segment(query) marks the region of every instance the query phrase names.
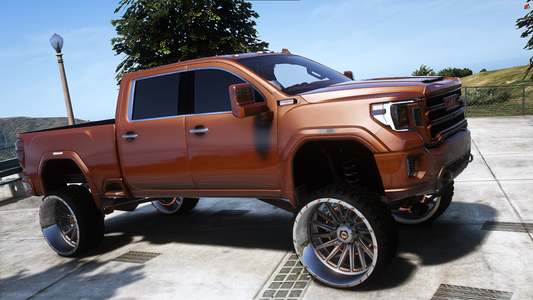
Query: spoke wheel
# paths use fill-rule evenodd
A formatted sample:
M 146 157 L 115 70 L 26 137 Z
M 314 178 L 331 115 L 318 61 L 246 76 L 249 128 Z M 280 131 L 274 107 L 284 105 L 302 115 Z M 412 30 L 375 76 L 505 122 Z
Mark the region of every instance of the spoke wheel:
M 66 202 L 62 199 L 58 198 L 56 202 L 56 208 L 55 206 L 56 214 L 56 223 L 59 229 L 59 233 L 65 242 L 70 246 L 74 248 L 77 247 L 79 239 L 79 228 L 77 220 L 75 215 Z
M 393 216 L 398 223 L 409 225 L 424 225 L 432 222 L 438 218 L 449 206 L 452 200 L 454 192 L 454 184 L 453 181 L 445 187 L 445 189 L 440 196 L 428 195 L 421 196 L 413 203 L 407 203 L 401 206 L 396 210 L 393 211 Z
M 316 193 L 311 198 L 296 214 L 293 229 L 293 241 L 296 252 L 305 268 L 319 281 L 328 285 L 340 288 L 360 287 L 370 282 L 381 273 L 390 264 L 396 252 L 397 238 L 394 221 L 385 205 L 380 200 L 378 196 L 359 186 L 344 184 L 335 184 Z
M 198 198 L 187 198 L 176 197 L 172 198 L 159 199 L 152 202 L 153 206 L 160 212 L 164 214 L 175 214 L 175 213 L 179 214 L 187 212 L 193 209 L 197 204 L 199 200 Z
M 40 208 L 40 223 L 43 234 L 50 247 L 60 255 L 65 256 L 77 256 L 93 249 L 99 245 L 103 237 L 104 225 L 104 220 L 101 211 L 97 209 L 93 199 L 89 192 L 84 188 L 80 186 L 68 186 L 63 188 L 56 190 L 44 198 Z

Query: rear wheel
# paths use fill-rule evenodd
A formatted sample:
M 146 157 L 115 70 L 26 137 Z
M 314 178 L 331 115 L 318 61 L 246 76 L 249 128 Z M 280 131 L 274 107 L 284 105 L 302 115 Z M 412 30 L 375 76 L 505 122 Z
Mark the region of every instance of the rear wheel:
M 179 214 L 187 212 L 193 209 L 197 204 L 199 200 L 198 198 L 187 198 L 176 197 L 172 198 L 168 198 L 152 201 L 152 203 L 156 209 L 160 212 L 164 214 Z
M 438 218 L 447 209 L 451 202 L 454 194 L 454 181 L 448 184 L 440 194 L 434 195 L 426 195 L 409 198 L 404 205 L 400 206 L 397 210 L 393 210 L 393 215 L 396 221 L 403 224 L 412 225 L 424 225 L 432 222 Z
M 44 198 L 40 207 L 40 223 L 43 234 L 50 247 L 60 255 L 71 257 L 78 256 L 95 248 L 100 244 L 103 238 L 104 228 L 104 218 L 102 212 L 97 208 L 89 191 L 81 186 L 67 186 L 54 191 Z
M 293 228 L 293 241 L 296 252 L 301 262 L 313 277 L 321 282 L 334 287 L 342 288 L 361 287 L 372 281 L 382 273 L 391 262 L 395 255 L 398 241 L 394 220 L 386 206 L 382 203 L 379 196 L 358 185 L 342 184 L 334 184 L 320 190 L 312 195 L 307 202 L 296 212 Z

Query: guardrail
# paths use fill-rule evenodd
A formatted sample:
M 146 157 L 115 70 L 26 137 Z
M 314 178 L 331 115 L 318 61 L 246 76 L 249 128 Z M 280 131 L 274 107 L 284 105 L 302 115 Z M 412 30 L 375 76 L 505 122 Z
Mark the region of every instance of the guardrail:
M 19 163 L 18 158 L 12 158 L 17 155 L 14 147 L 9 147 L 0 149 L 0 200 L 10 199 L 13 198 L 20 197 L 25 195 L 25 190 L 28 188 L 26 183 L 23 183 L 20 174 L 23 170 Z
M 22 172 L 22 167 L 20 166 L 17 158 L 12 158 L 14 159 L 11 159 L 0 161 L 0 186 L 3 185 L 16 181 L 23 179 L 21 178 L 11 178 L 4 180 L 1 178 L 6 177 L 12 175 L 17 174 Z
M 22 168 L 19 164 L 17 157 L 16 159 L 16 154 L 15 147 L 9 147 L 5 148 L 0 148 L 0 186 L 12 182 L 17 181 L 22 179 L 20 178 L 16 178 L 2 179 L 5 177 L 12 175 L 17 174 L 22 172 Z

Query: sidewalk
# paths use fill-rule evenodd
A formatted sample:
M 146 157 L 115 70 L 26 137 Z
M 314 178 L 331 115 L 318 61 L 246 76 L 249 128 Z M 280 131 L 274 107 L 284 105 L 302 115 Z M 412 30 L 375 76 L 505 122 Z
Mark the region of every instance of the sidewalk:
M 182 216 L 168 216 L 160 214 L 149 204 L 142 205 L 134 212 L 117 212 L 106 217 L 106 233 L 102 245 L 88 257 L 73 259 L 60 257 L 51 250 L 42 236 L 38 222 L 39 196 L 0 200 L 0 299 L 261 299 L 281 271 L 279 266 L 290 260 L 292 214 L 253 199 L 202 199 L 194 210 Z M 278 299 L 430 299 L 436 295 L 447 296 L 462 295 L 455 299 L 531 299 L 533 292 L 533 208 L 533 116 L 469 118 L 469 126 L 472 132 L 474 161 L 456 181 L 454 200 L 446 212 L 435 222 L 425 227 L 399 226 L 400 245 L 397 258 L 375 284 L 363 291 L 348 291 L 329 288 L 309 280 L 295 267 L 290 272 L 298 273 L 301 287 L 278 287 L 278 291 L 290 291 L 293 296 Z

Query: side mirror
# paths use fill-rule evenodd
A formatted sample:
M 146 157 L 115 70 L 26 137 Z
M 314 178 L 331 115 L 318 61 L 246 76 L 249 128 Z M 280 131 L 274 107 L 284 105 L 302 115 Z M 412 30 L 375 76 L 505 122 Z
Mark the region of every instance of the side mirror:
M 344 76 L 348 77 L 349 79 L 354 80 L 353 73 L 352 71 L 344 71 Z
M 243 84 L 237 84 L 229 86 L 229 91 L 231 103 L 232 112 L 235 117 L 240 118 L 248 117 L 258 115 L 262 115 L 269 112 L 268 106 L 263 102 L 255 103 L 254 98 L 254 92 L 253 87 L 248 83 Z

